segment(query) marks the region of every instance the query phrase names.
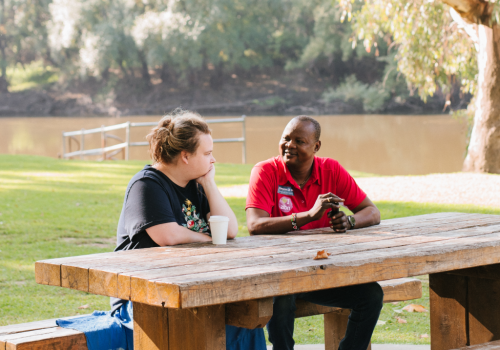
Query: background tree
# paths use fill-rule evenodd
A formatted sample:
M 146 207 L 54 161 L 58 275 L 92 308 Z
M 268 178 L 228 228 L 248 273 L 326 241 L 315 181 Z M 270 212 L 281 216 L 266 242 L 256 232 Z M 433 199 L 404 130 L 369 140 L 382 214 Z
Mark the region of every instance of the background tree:
M 499 31 L 493 3 L 480 0 L 443 0 L 443 2 L 418 0 L 410 2 L 398 0 L 366 0 L 361 10 L 353 16 L 353 25 L 356 35 L 353 41 L 361 40 L 365 48 L 369 48 L 376 43 L 377 38 L 386 38 L 397 51 L 398 70 L 404 74 L 411 87 L 418 88 L 418 92 L 423 99 L 441 89 L 448 97 L 452 92 L 454 83 L 458 81 L 462 87 L 462 91 L 476 93 L 475 118 L 468 153 L 464 163 L 464 170 L 500 173 L 500 116 L 498 107 L 500 95 L 500 70 Z M 353 3 L 341 0 L 341 6 L 347 15 L 351 15 Z M 453 6 L 451 10 L 446 4 Z
M 50 52 L 48 49 L 46 24 L 50 17 L 48 10 L 49 0 L 0 0 L 0 92 L 6 92 L 8 87 L 7 71 L 7 67 L 15 65 L 18 63 L 22 65 L 41 59 L 45 61 L 50 61 Z

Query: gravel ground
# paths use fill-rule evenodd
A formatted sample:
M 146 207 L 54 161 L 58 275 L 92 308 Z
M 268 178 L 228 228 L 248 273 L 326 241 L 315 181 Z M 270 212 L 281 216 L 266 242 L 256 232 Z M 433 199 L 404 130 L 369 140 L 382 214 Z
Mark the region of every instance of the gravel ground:
M 396 176 L 356 178 L 357 183 L 368 195 L 372 200 L 377 201 L 385 200 L 390 201 L 405 201 L 427 203 L 460 204 L 472 204 L 476 205 L 500 207 L 500 175 L 473 173 L 452 173 L 450 174 L 433 174 L 422 176 Z M 224 197 L 247 197 L 248 185 L 239 185 L 219 188 Z

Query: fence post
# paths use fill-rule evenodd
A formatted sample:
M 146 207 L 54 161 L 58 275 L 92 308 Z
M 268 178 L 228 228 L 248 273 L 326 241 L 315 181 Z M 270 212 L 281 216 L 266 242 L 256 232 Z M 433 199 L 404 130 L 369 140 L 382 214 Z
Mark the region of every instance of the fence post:
M 84 158 L 83 152 L 84 150 L 84 130 L 86 130 L 82 128 L 81 131 L 80 149 L 80 159 L 83 160 Z
M 243 122 L 242 123 L 243 142 L 242 149 L 242 154 L 243 164 L 246 164 L 246 115 L 242 115 Z
M 126 145 L 125 154 L 125 158 L 128 162 L 129 158 L 130 146 L 130 121 L 127 121 L 126 134 Z
M 62 159 L 66 159 L 66 140 L 65 133 L 63 130 L 62 135 Z
M 105 150 L 104 150 L 106 146 L 106 140 L 105 136 L 104 125 L 101 125 L 101 139 L 102 157 L 103 157 L 102 160 L 105 161 L 106 159 Z

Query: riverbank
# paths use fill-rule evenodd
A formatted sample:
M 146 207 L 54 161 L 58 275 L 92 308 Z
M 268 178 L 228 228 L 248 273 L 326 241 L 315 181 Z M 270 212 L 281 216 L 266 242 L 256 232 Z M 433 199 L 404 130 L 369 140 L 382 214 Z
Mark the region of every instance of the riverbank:
M 20 86 L 14 86 L 10 93 L 0 93 L 0 116 L 110 116 L 161 115 L 179 107 L 196 111 L 205 116 L 245 115 L 360 114 L 366 113 L 361 102 L 355 101 L 334 100 L 327 103 L 322 100 L 322 95 L 332 84 L 328 79 L 318 79 L 304 73 L 290 72 L 278 70 L 265 74 L 238 76 L 234 75 L 221 81 L 217 88 L 213 88 L 206 79 L 200 78 L 200 83 L 189 86 L 154 81 L 149 85 L 145 85 L 142 79 L 131 77 L 117 81 L 108 81 L 89 78 L 84 81 L 77 80 L 63 85 L 59 83 L 27 84 L 33 88 L 18 91 L 25 82 L 20 82 Z M 418 96 L 410 96 L 404 99 L 396 96 L 387 100 L 378 112 L 384 114 L 442 114 L 446 99 L 439 91 L 425 103 Z M 468 99 L 459 99 L 453 103 L 454 108 L 465 108 Z

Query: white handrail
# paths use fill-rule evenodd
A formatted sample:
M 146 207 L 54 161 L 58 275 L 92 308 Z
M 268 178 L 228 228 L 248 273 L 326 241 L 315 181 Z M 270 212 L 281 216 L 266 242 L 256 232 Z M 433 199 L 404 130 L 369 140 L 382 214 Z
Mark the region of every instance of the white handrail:
M 87 130 L 83 129 L 77 131 L 65 132 L 62 133 L 63 141 L 63 157 L 65 159 L 79 156 L 82 160 L 84 156 L 99 155 L 103 156 L 102 161 L 107 158 L 106 152 L 122 149 L 124 150 L 124 158 L 129 161 L 130 147 L 139 146 L 148 146 L 149 142 L 130 142 L 130 127 L 138 127 L 157 126 L 158 122 L 133 122 L 127 121 L 127 122 L 110 126 L 104 126 L 97 128 Z M 233 123 L 242 122 L 242 132 L 243 136 L 238 138 L 230 138 L 214 139 L 213 143 L 219 143 L 242 142 L 242 163 L 246 164 L 246 115 L 239 118 L 215 119 L 209 119 L 205 121 L 209 124 L 228 123 Z M 84 148 L 84 136 L 101 132 L 101 148 L 86 150 Z M 116 145 L 106 147 L 106 138 L 113 138 L 122 141 L 118 136 L 105 134 L 106 132 L 121 129 L 126 129 L 125 141 Z M 66 137 L 71 144 L 71 139 L 75 140 L 79 145 L 79 150 L 77 151 L 66 153 Z M 80 141 L 75 137 L 80 135 Z

